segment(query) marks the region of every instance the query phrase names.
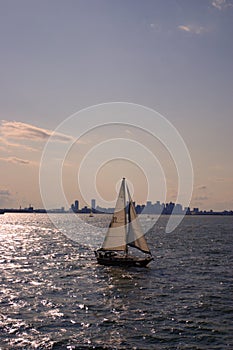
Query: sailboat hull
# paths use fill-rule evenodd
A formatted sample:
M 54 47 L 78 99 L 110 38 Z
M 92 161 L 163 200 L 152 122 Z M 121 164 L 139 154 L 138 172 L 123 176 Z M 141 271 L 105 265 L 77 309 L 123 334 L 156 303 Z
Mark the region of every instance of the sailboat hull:
M 127 256 L 106 256 L 108 257 L 102 256 L 98 256 L 98 253 L 97 256 L 97 261 L 100 265 L 111 266 L 119 266 L 132 267 L 130 266 L 139 267 L 146 267 L 153 259 L 152 257 L 142 258 L 133 257 Z

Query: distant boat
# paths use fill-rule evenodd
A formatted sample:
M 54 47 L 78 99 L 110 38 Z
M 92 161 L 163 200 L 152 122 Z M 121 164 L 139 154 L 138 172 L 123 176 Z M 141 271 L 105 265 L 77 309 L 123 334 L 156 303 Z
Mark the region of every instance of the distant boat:
M 112 266 L 116 265 L 125 266 L 135 266 L 144 267 L 148 265 L 153 259 L 138 219 L 132 199 L 130 195 L 128 187 L 125 183 L 125 179 L 123 177 L 113 216 L 103 243 L 102 247 L 95 252 L 98 264 Z M 147 255 L 142 257 L 133 255 L 129 252 L 129 247 L 136 248 Z M 127 186 L 128 200 L 128 205 L 126 205 L 126 188 Z

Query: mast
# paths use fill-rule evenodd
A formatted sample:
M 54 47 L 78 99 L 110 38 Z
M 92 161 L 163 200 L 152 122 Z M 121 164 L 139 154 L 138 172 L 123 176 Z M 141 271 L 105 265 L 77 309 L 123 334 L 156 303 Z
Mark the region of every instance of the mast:
M 126 240 L 125 249 L 125 253 L 127 256 L 128 252 L 127 237 L 127 211 L 126 204 L 127 206 L 126 199 L 126 192 L 125 177 L 123 177 L 122 182 L 123 189 L 124 193 L 124 205 L 125 221 L 125 242 Z

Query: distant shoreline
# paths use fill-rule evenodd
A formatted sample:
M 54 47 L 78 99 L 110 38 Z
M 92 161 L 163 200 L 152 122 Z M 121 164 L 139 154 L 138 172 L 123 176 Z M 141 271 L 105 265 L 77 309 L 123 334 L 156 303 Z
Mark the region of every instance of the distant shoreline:
M 50 210 L 40 209 L 32 209 L 34 210 L 28 209 L 0 209 L 0 214 L 10 213 L 14 213 L 25 214 L 23 213 L 30 214 L 73 214 L 80 215 L 78 214 L 86 215 L 90 215 L 90 213 L 79 212 L 75 213 L 70 211 L 63 211 L 59 209 Z M 173 213 L 172 214 L 172 215 L 199 216 L 233 216 L 233 211 L 226 211 L 226 210 L 221 212 L 209 211 L 201 211 L 197 213 L 195 212 L 189 212 L 184 214 L 178 213 Z M 146 213 L 141 213 L 141 215 L 149 215 L 147 216 L 154 215 L 159 215 L 168 216 L 172 213 Z M 98 215 L 111 214 L 110 212 L 95 212 L 92 214 Z

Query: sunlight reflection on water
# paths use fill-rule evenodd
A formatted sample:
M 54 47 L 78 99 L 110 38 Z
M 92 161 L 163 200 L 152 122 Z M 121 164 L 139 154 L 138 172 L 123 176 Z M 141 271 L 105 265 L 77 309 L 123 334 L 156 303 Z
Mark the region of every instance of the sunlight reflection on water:
M 72 346 L 77 349 L 97 347 L 121 349 L 204 349 L 209 348 L 213 349 L 231 348 L 233 344 L 232 331 L 231 289 L 232 285 L 232 219 L 228 217 L 187 217 L 173 233 L 165 234 L 166 218 L 162 218 L 150 232 L 148 238 L 155 259 L 147 269 L 132 268 L 128 269 L 97 266 L 91 245 L 86 245 L 70 240 L 54 227 L 46 215 L 22 214 L 6 214 L 0 217 L 0 234 L 1 238 L 0 259 L 1 282 L 0 287 L 0 346 L 13 349 L 22 348 L 56 349 Z M 94 218 L 103 229 L 109 224 L 106 216 Z M 56 218 L 75 226 L 63 214 Z M 97 244 L 94 248 L 99 246 L 102 238 L 101 233 L 96 239 Z M 145 216 L 145 222 L 151 218 Z

